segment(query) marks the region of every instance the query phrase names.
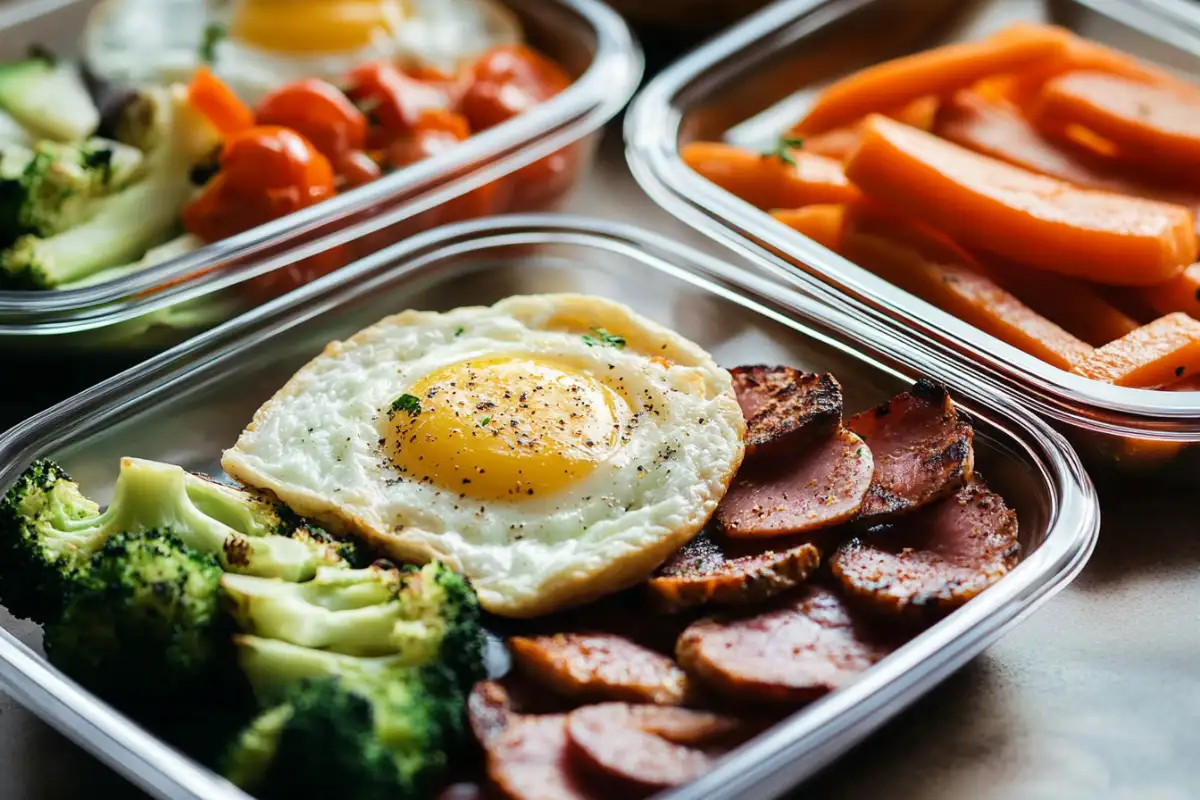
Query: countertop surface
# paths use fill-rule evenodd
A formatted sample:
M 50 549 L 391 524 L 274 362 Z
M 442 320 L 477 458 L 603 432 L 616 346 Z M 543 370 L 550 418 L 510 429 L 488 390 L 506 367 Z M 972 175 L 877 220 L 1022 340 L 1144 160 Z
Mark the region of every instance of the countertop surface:
M 1132 484 L 1094 472 L 1103 500 L 1103 525 L 1098 548 L 1082 575 L 1068 588 L 970 664 L 803 788 L 798 796 L 824 798 L 1084 800 L 1181 800 L 1200 797 L 1200 586 L 1200 526 L 1190 493 Z M 0 799 L 27 800 L 86 796 L 120 800 L 144 796 L 8 698 L 0 694 Z M 597 170 L 569 202 L 568 210 L 630 221 L 718 253 L 720 249 L 678 223 L 641 194 L 624 166 L 617 130 L 611 130 L 603 147 Z M 11 424 L 13 409 L 0 406 L 0 423 Z M 30 631 L 0 615 L 0 622 L 11 629 Z

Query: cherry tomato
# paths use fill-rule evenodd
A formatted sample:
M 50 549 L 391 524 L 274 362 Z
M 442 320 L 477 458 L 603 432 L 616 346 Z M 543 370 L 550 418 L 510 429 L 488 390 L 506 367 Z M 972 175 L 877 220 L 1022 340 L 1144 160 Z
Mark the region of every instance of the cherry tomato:
M 445 109 L 451 105 L 448 94 L 436 85 L 409 76 L 390 63 L 379 62 L 359 66 L 348 75 L 348 96 L 361 108 L 365 110 L 373 125 L 377 125 L 384 137 L 381 141 L 373 141 L 372 144 L 384 144 L 411 131 L 422 113 L 429 109 Z
M 290 129 L 272 126 L 259 126 L 227 139 L 220 160 L 220 170 L 196 199 L 185 208 L 183 219 L 187 231 L 209 242 L 228 237 L 328 199 L 335 194 L 333 170 L 328 160 L 301 135 Z
M 340 245 L 246 281 L 239 289 L 256 303 L 261 303 L 282 295 L 341 267 L 350 262 L 350 255 L 345 245 Z
M 453 112 L 433 109 L 422 114 L 411 134 L 394 142 L 388 152 L 389 163 L 395 168 L 402 168 L 451 149 L 467 139 L 471 133 L 465 118 Z M 492 212 L 496 204 L 497 184 L 486 184 L 446 203 L 444 207 L 430 211 L 432 225 L 478 217 Z
M 381 177 L 382 171 L 378 163 L 362 150 L 356 150 L 344 154 L 336 164 L 336 170 L 343 188 L 351 188 L 367 184 Z
M 543 102 L 566 88 L 570 83 L 569 77 L 557 64 L 522 44 L 495 48 L 479 58 L 469 70 L 469 82 L 458 104 L 458 110 L 465 115 L 473 131 L 481 131 L 499 124 Z
M 364 148 L 367 132 L 367 118 L 343 93 L 330 83 L 317 79 L 307 79 L 283 87 L 267 95 L 258 106 L 255 115 L 257 124 L 261 126 L 280 126 L 293 129 L 311 142 L 322 154 L 335 163 L 347 153 Z

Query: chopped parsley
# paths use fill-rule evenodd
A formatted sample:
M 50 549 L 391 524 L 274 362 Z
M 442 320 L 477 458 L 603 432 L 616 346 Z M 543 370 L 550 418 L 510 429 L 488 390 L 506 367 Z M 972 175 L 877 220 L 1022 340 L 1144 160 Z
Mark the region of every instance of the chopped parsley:
M 454 336 L 457 337 L 461 335 L 464 331 L 464 327 L 459 326 L 455 331 Z
M 804 140 L 800 138 L 783 135 L 778 141 L 773 149 L 765 152 L 761 155 L 765 158 L 777 157 L 781 162 L 790 166 L 796 166 L 796 161 L 791 151 L 795 149 L 799 149 L 803 147 Z
M 582 336 L 583 342 L 589 346 L 602 346 L 618 348 L 623 348 L 626 344 L 626 340 L 624 337 L 610 333 L 603 328 L 591 328 L 591 330 L 596 336 L 586 335 Z
M 407 393 L 402 395 L 393 402 L 391 408 L 392 412 L 404 411 L 413 416 L 419 415 L 421 409 L 419 397 Z
M 485 427 L 491 422 L 492 418 L 491 416 L 486 416 L 482 418 L 479 424 L 480 427 Z
M 200 59 L 203 63 L 212 65 L 215 61 L 215 55 L 216 47 L 220 41 L 226 38 L 227 32 L 224 26 L 216 23 L 209 23 L 204 30 L 199 52 Z

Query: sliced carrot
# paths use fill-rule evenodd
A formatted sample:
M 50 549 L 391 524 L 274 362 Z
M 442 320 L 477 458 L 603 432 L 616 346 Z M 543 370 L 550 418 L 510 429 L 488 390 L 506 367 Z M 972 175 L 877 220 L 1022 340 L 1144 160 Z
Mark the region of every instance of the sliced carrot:
M 1200 323 L 1180 311 L 1163 317 L 1137 329 L 1124 337 L 1097 349 L 1079 365 L 1078 372 L 1087 377 L 1123 386 L 1146 388 L 1155 387 L 1191 375 L 1200 370 Z
M 892 118 L 911 126 L 924 130 L 931 130 L 941 101 L 937 95 L 927 95 L 904 105 L 897 112 L 888 114 Z
M 821 155 L 841 161 L 845 160 L 861 142 L 861 134 L 856 126 L 852 127 L 835 128 L 829 131 L 804 138 L 802 147 L 805 152 Z
M 836 82 L 821 93 L 814 105 L 796 127 L 801 134 L 814 134 L 845 125 L 870 113 L 898 107 L 927 96 L 945 96 L 991 75 L 1014 72 L 1063 55 L 1070 39 L 1060 31 L 1050 28 L 1031 28 L 1006 37 L 945 46 L 892 60 L 864 69 Z
M 896 231 L 888 225 L 878 227 L 879 218 L 867 219 L 852 209 L 847 218 L 840 254 L 887 280 L 1013 346 L 1054 366 L 1068 370 L 1073 368 L 1092 352 L 1090 346 L 1035 312 L 987 277 L 951 259 L 935 260 L 922 253 L 920 247 L 891 238 Z M 920 233 L 909 234 L 920 239 Z
M 1098 290 L 1084 281 L 1017 265 L 990 260 L 987 264 L 986 274 L 1038 312 L 1076 336 L 1094 346 L 1100 346 L 1120 338 L 1137 329 L 1140 323 L 1104 298 Z
M 1200 320 L 1200 264 L 1193 264 L 1187 268 L 1174 279 L 1163 284 L 1143 289 L 1140 293 L 1147 304 L 1160 314 L 1168 314 L 1176 312 L 1184 312 Z
M 894 208 L 903 208 L 970 248 L 996 254 L 1021 264 L 1114 285 L 1152 286 L 1171 279 L 1196 259 L 1198 245 L 1193 213 L 1185 207 L 1121 195 L 1087 190 L 989 158 L 875 114 L 863 126 L 864 141 L 846 164 L 846 176 L 868 195 Z
M 1200 165 L 1200 98 L 1191 101 L 1172 89 L 1144 84 L 1127 78 L 1096 72 L 1076 71 L 1057 77 L 1043 87 L 1033 113 L 1036 124 L 1044 130 L 1057 131 L 1075 124 L 1114 144 L 1117 156 L 1139 162 L 1151 162 L 1169 169 L 1173 167 L 1194 168 Z
M 772 216 L 780 222 L 812 239 L 826 248 L 837 251 L 840 246 L 846 210 L 846 206 L 841 204 L 817 204 L 798 209 L 785 209 L 772 212 Z
M 188 86 L 188 99 L 190 104 L 212 123 L 222 137 L 227 138 L 254 126 L 254 115 L 252 110 L 242 102 L 230 87 L 220 79 L 207 66 L 201 66 L 194 74 Z
M 685 146 L 681 153 L 684 162 L 699 174 L 745 201 L 763 210 L 794 208 L 817 203 L 848 203 L 859 197 L 859 192 L 847 179 L 841 164 L 832 159 L 798 150 L 786 151 L 787 159 L 775 154 L 765 155 L 723 143 L 695 142 Z

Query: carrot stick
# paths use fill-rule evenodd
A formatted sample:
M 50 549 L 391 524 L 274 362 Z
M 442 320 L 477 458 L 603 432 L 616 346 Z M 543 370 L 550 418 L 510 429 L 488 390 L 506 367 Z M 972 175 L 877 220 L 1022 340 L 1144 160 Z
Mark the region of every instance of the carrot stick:
M 680 153 L 684 162 L 699 174 L 745 201 L 763 210 L 794 208 L 817 203 L 846 203 L 858 198 L 859 192 L 847 179 L 841 164 L 835 160 L 793 149 L 776 154 L 765 155 L 723 143 L 695 142 L 685 146 Z
M 874 114 L 863 126 L 864 141 L 846 164 L 846 176 L 868 195 L 894 208 L 911 209 L 913 214 L 965 246 L 1004 257 L 1021 264 L 1114 285 L 1155 285 L 1171 279 L 1197 258 L 1197 239 L 1192 212 L 1182 206 L 1082 189 L 974 153 L 921 131 Z
M 841 161 L 845 160 L 861 142 L 861 134 L 857 127 L 842 127 L 804 138 L 803 143 L 804 152 L 821 155 Z
M 896 239 L 920 239 L 920 232 L 900 233 L 885 220 L 864 216 L 852 208 L 848 215 L 842 241 L 842 255 L 887 280 L 1011 345 L 1056 367 L 1069 370 L 1088 356 L 1092 348 L 1023 304 L 1020 300 L 980 273 L 951 259 L 933 259 L 918 245 Z M 941 251 L 935 241 L 928 244 Z
M 1172 280 L 1160 285 L 1142 289 L 1140 293 L 1145 302 L 1159 314 L 1168 314 L 1176 312 L 1184 312 L 1200 320 L 1200 264 L 1193 264 Z
M 1160 386 L 1175 379 L 1181 379 L 1200 371 L 1200 323 L 1180 311 L 1162 317 L 1117 340 L 1098 348 L 1078 365 L 1077 371 L 1086 377 L 1122 386 L 1146 388 Z
M 1084 281 L 1008 263 L 1000 264 L 989 260 L 985 274 L 1013 293 L 1035 311 L 1061 326 L 1069 332 L 1092 345 L 1099 346 L 1120 338 L 1140 327 L 1139 321 L 1128 315 L 1109 302 L 1093 287 Z
M 1069 39 L 1063 32 L 1052 29 L 1031 28 L 1007 37 L 945 46 L 885 62 L 860 71 L 836 82 L 821 93 L 814 105 L 795 128 L 801 134 L 814 134 L 845 125 L 870 113 L 898 107 L 926 96 L 944 96 L 992 75 L 1018 71 L 1043 61 L 1063 56 Z
M 229 86 L 222 81 L 205 66 L 201 66 L 194 74 L 188 86 L 188 95 L 189 103 L 211 122 L 222 137 L 226 138 L 254 126 L 254 115 L 251 109 L 242 102 Z
M 1193 168 L 1200 166 L 1200 99 L 1192 102 L 1169 88 L 1148 85 L 1125 78 L 1096 72 L 1072 72 L 1051 80 L 1043 88 L 1032 114 L 1038 127 L 1053 133 L 1073 125 L 1081 126 L 1113 144 L 1119 157 L 1138 162 L 1152 162 L 1159 166 Z
M 785 209 L 772 212 L 774 218 L 791 228 L 801 233 L 825 247 L 836 252 L 840 247 L 846 207 L 840 204 L 817 204 L 798 209 Z

